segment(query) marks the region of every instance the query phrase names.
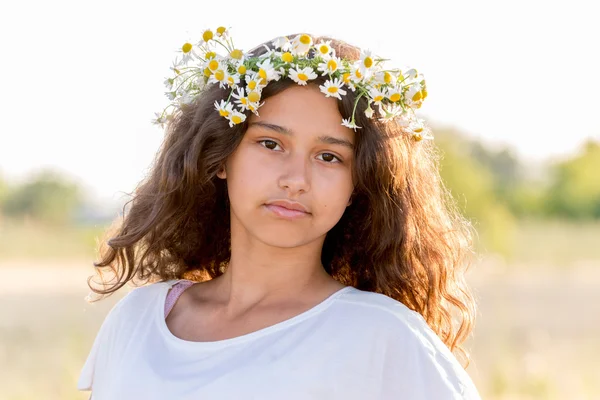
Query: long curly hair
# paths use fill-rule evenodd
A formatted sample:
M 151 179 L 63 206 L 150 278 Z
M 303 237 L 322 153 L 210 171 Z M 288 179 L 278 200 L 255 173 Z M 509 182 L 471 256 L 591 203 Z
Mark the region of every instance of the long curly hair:
M 463 277 L 472 256 L 472 227 L 460 213 L 439 175 L 439 153 L 432 141 L 415 141 L 397 123 L 365 118 L 367 102 L 361 97 L 356 110 L 356 123 L 363 128 L 357 131 L 353 177 L 355 185 L 352 201 L 338 223 L 327 233 L 321 256 L 322 265 L 332 277 L 343 284 L 389 296 L 421 314 L 430 326 L 451 351 L 458 351 L 468 366 L 470 356 L 460 345 L 472 331 L 476 307 L 474 299 Z M 204 281 L 221 275 L 227 267 L 230 256 L 230 213 L 226 182 L 215 176 L 239 144 L 247 128 L 247 122 L 232 127 L 215 111 L 214 102 L 226 98 L 228 92 L 212 84 L 190 105 L 182 109 L 167 125 L 165 138 L 145 179 L 141 181 L 124 207 L 122 214 L 107 231 L 99 250 L 100 261 L 93 263 L 101 281 L 96 288 L 91 275 L 87 280 L 91 290 L 102 298 L 113 293 L 130 281 L 145 283 L 183 278 Z M 341 41 L 329 38 L 314 38 L 330 40 L 338 56 L 354 60 L 360 57 L 360 49 Z M 263 90 L 262 99 L 266 100 L 296 83 L 287 79 L 270 82 Z M 350 90 L 337 105 L 344 119 L 351 116 L 355 98 Z M 255 56 L 262 53 L 270 46 L 268 42 L 251 51 Z M 107 269 L 112 275 L 111 279 L 103 278 Z M 323 78 L 318 78 L 310 84 L 322 83 Z

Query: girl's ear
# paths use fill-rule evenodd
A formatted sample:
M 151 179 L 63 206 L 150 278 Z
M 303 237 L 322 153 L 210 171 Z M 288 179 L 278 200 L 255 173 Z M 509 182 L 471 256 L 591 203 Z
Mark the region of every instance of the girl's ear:
M 219 170 L 217 174 L 217 178 L 218 177 L 222 179 L 226 179 L 226 173 L 225 168 L 223 165 Z

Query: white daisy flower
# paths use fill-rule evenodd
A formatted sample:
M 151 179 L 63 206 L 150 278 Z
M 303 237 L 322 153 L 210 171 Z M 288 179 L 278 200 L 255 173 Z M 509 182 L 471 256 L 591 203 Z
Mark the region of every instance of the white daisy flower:
M 306 34 L 300 34 L 295 37 L 292 41 L 291 46 L 291 50 L 292 54 L 297 55 L 305 55 L 310 49 L 313 43 L 312 37 Z
M 266 88 L 266 83 L 263 83 L 263 79 L 257 73 L 253 71 L 249 71 L 245 76 L 246 86 L 248 90 L 262 90 L 265 86 Z
M 218 69 L 208 78 L 208 83 L 219 83 L 220 87 L 225 87 L 228 83 L 228 79 L 229 75 L 226 70 L 227 69 Z
M 405 79 L 414 80 L 418 75 L 417 70 L 413 68 L 409 68 L 404 74 Z
M 337 57 L 333 56 L 326 60 L 325 61 L 325 62 L 318 64 L 318 69 L 321 73 L 322 71 L 322 76 L 328 75 L 333 73 L 338 70 L 341 64 L 341 59 Z
M 324 85 L 320 85 L 319 87 L 322 93 L 323 93 L 328 97 L 335 97 L 341 100 L 341 95 L 346 95 L 346 91 L 342 89 L 343 83 L 338 77 L 333 80 L 327 80 Z
M 361 82 L 365 79 L 365 75 L 361 69 L 359 65 L 355 65 L 351 67 L 350 74 L 349 78 L 351 82 L 356 84 Z
M 247 96 L 246 96 L 250 104 L 251 103 L 259 103 L 261 98 L 261 92 L 257 90 L 248 90 Z
M 289 50 L 291 46 L 291 44 L 288 38 L 284 36 L 275 39 L 272 43 L 273 46 L 277 49 L 283 51 L 281 52 L 285 52 Z
M 272 49 L 267 46 L 268 45 L 263 45 L 266 51 L 262 54 L 257 57 L 262 60 L 274 58 L 280 58 L 282 54 L 282 52 L 275 50 L 277 49 Z
M 423 100 L 424 100 L 424 94 L 426 97 L 426 91 L 423 91 L 420 84 L 412 84 L 404 94 L 404 101 L 406 105 L 412 108 L 420 108 Z
M 239 84 L 240 80 L 240 75 L 238 74 L 228 74 L 225 81 L 228 86 L 231 87 L 235 87 Z
M 365 116 L 368 118 L 372 118 L 374 113 L 374 111 L 371 107 L 371 104 L 369 103 L 368 107 L 365 111 Z
M 215 104 L 215 109 L 219 112 L 220 116 L 224 117 L 228 117 L 232 112 L 233 114 L 233 104 L 231 103 L 227 103 L 227 102 L 223 100 L 222 99 L 220 103 L 216 101 L 215 100 L 214 106 Z
M 221 26 L 216 29 L 216 36 L 221 38 L 225 38 L 227 37 L 229 32 L 228 31 L 226 27 Z
M 294 60 L 294 56 L 289 52 L 285 52 L 281 54 L 281 60 L 287 64 L 289 64 L 293 62 Z
M 341 125 L 345 126 L 354 130 L 355 132 L 356 130 L 357 129 L 362 129 L 362 127 L 357 126 L 354 122 L 350 121 L 350 118 L 346 119 L 342 119 L 342 121 Z
M 272 64 L 270 59 L 265 59 L 257 65 L 258 70 L 258 74 L 262 79 L 264 84 L 268 83 L 268 82 L 273 80 L 278 81 L 280 78 L 280 72 L 276 70 Z
M 207 43 L 211 41 L 214 37 L 214 33 L 212 30 L 208 29 L 203 32 L 202 37 L 203 41 L 200 43 Z
M 376 88 L 371 88 L 369 91 L 369 95 L 375 105 L 381 105 L 381 102 L 385 99 L 386 95 L 385 93 L 380 90 Z
M 366 71 L 370 70 L 375 64 L 374 57 L 373 59 L 372 52 L 369 50 L 363 50 L 362 52 L 361 50 L 360 61 L 360 67 L 363 72 L 363 74 L 366 74 Z
M 185 91 L 187 92 L 183 92 L 177 99 L 180 105 L 188 105 L 194 102 L 195 96 L 189 92 Z
M 237 93 L 232 93 L 232 97 L 235 98 L 239 108 L 243 111 L 249 110 L 255 113 L 258 108 L 262 105 L 255 102 L 251 102 L 248 97 L 245 93 L 244 89 L 240 87 L 237 88 Z
M 214 73 L 217 69 L 226 70 L 226 64 L 225 66 L 223 60 L 218 57 L 211 59 L 205 61 L 202 65 L 202 70 L 207 69 L 211 71 L 211 73 Z
M 327 59 L 331 57 L 331 56 L 335 56 L 335 51 L 331 46 L 331 41 L 323 41 L 315 45 L 315 47 L 317 54 L 321 56 L 322 58 Z
M 165 92 L 165 96 L 171 101 L 175 100 L 176 96 L 177 98 L 177 93 L 174 91 L 168 91 L 170 92 Z
M 180 75 L 181 73 L 180 68 L 182 65 L 178 59 L 176 58 L 173 62 L 171 67 L 170 68 L 171 72 L 172 70 L 175 75 Z
M 155 116 L 156 118 L 152 120 L 152 123 L 155 124 L 162 126 L 166 123 L 166 118 L 161 113 L 155 112 Z
M 229 121 L 229 126 L 232 127 L 235 125 L 242 123 L 246 120 L 246 115 L 236 110 L 234 110 L 227 118 Z
M 196 46 L 189 42 L 185 42 L 177 53 L 181 54 L 181 58 L 179 62 L 181 64 L 187 64 L 187 63 L 192 61 L 198 57 Z
M 388 122 L 401 116 L 405 112 L 399 104 L 389 104 L 380 106 L 380 113 L 382 117 L 380 120 L 386 122 Z
M 395 87 L 391 88 L 390 87 L 387 91 L 386 96 L 391 102 L 398 102 L 402 97 L 402 95 L 401 88 Z
M 396 83 L 396 76 L 392 73 L 389 71 L 380 71 L 375 74 L 375 79 L 377 83 L 382 84 L 391 85 L 395 85 Z
M 297 70 L 292 67 L 289 71 L 289 78 L 298 84 L 304 86 L 310 80 L 316 79 L 318 76 L 311 67 L 307 67 Z
M 429 140 L 434 138 L 431 134 L 431 131 L 427 128 L 422 119 L 416 119 L 418 120 L 413 120 L 407 125 L 412 132 L 412 138 L 418 141 L 425 139 Z

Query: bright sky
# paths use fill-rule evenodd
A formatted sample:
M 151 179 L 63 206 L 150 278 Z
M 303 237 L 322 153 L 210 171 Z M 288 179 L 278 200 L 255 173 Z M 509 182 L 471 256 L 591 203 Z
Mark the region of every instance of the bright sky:
M 0 174 L 13 181 L 43 167 L 54 167 L 71 175 L 100 196 L 114 197 L 117 192 L 130 192 L 145 173 L 164 135 L 149 120 L 167 104 L 163 84 L 176 51 L 185 40 L 197 40 L 205 27 L 230 26 L 237 46 L 245 50 L 277 36 L 304 32 L 334 36 L 393 60 L 392 66 L 412 65 L 426 76 L 429 95 L 421 110 L 432 123 L 452 125 L 489 143 L 511 144 L 525 159 L 538 160 L 574 153 L 586 138 L 600 139 L 600 120 L 598 113 L 600 86 L 600 60 L 597 49 L 600 29 L 593 0 L 550 1 L 506 0 L 501 2 L 467 1 L 344 1 L 296 2 L 276 0 L 179 1 L 145 2 L 107 0 L 101 2 L 31 0 L 11 2 L 0 9 L 0 64 L 2 123 L 0 130 Z

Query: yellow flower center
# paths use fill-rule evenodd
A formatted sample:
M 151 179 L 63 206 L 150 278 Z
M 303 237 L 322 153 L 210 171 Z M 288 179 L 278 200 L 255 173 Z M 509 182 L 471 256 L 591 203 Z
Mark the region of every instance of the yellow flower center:
M 389 98 L 392 102 L 396 102 L 400 100 L 400 95 L 399 93 L 396 93 L 392 94 Z
M 251 103 L 248 107 L 251 111 L 255 111 L 256 110 L 256 106 L 255 108 Z
M 390 73 L 388 72 L 384 72 L 384 81 L 387 85 L 388 84 L 392 81 L 392 77 Z
M 246 72 L 246 67 L 244 65 L 240 65 L 237 70 L 239 74 L 245 74 Z
M 246 105 L 247 103 L 247 99 L 246 97 L 242 97 L 239 99 L 241 104 Z
M 419 126 L 418 126 L 412 130 L 415 131 L 413 132 L 419 133 L 423 131 L 424 130 L 423 127 Z
M 237 59 L 238 60 L 242 58 L 243 54 L 243 52 L 242 51 L 238 49 L 233 49 L 235 50 L 231 51 L 230 55 L 233 59 Z
M 255 81 L 250 81 L 247 86 L 250 90 L 254 90 L 256 88 L 257 82 Z
M 337 93 L 339 88 L 336 86 L 331 86 L 327 88 L 327 90 L 328 92 L 333 94 Z
M 361 79 L 363 77 L 362 73 L 358 70 L 355 71 L 355 76 L 359 79 Z
M 252 102 L 257 102 L 259 101 L 261 96 L 259 95 L 261 94 L 256 91 L 251 91 L 247 96 L 249 101 Z
M 308 81 L 308 76 L 306 74 L 302 73 L 298 73 L 298 79 L 304 81 Z
M 188 53 L 192 50 L 192 46 L 193 47 L 191 43 L 186 43 L 182 46 L 182 50 L 184 53 Z
M 223 70 L 217 70 L 214 75 L 215 79 L 219 81 L 221 81 L 225 78 L 225 74 Z
M 289 52 L 285 52 L 281 57 L 284 62 L 291 63 L 293 61 L 293 57 L 291 53 Z
M 219 112 L 220 116 L 225 117 L 227 117 L 229 115 L 229 111 L 228 111 L 224 109 L 219 109 Z
M 416 102 L 421 100 L 422 98 L 422 94 L 419 90 L 419 92 L 415 93 L 412 98 L 412 100 Z
M 422 89 L 421 94 L 422 92 L 422 99 L 424 100 L 427 96 L 427 91 L 426 89 Z
M 304 44 L 305 45 L 309 45 L 311 43 L 311 39 L 309 35 L 304 34 L 302 35 L 301 35 L 299 39 L 300 43 Z
M 226 28 L 222 26 L 221 26 L 216 29 L 218 30 L 216 30 L 219 35 L 223 35 L 226 31 Z
M 382 100 L 383 100 L 383 96 L 381 95 L 377 95 L 379 96 L 375 96 L 373 99 L 373 101 L 378 102 Z
M 232 86 L 235 84 L 235 81 L 233 77 L 231 76 L 230 75 L 227 79 L 229 85 Z
M 214 38 L 212 37 L 214 36 L 212 31 L 210 30 L 206 30 L 203 34 L 203 39 L 206 43 L 207 42 Z
M 261 68 L 260 70 L 259 68 L 258 75 L 264 80 L 268 79 L 267 78 L 267 74 L 265 70 Z
M 235 123 L 233 124 L 238 124 L 242 122 L 242 120 L 240 116 L 236 115 L 235 115 L 231 117 L 231 122 Z
M 328 61 L 327 66 L 328 69 L 333 72 L 334 71 L 337 69 L 337 63 L 334 59 Z
M 207 60 L 214 59 L 216 57 L 216 53 L 214 52 L 207 52 L 205 56 L 205 57 Z
M 345 83 L 349 83 L 350 81 L 351 74 L 349 73 L 344 73 L 342 79 L 343 77 L 343 82 Z
M 370 68 L 373 64 L 373 59 L 371 57 L 367 57 L 364 59 L 364 63 L 365 67 Z
M 423 138 L 422 134 L 418 133 L 414 133 L 416 134 L 412 134 L 414 135 L 412 136 L 415 141 L 421 141 Z
M 326 45 L 321 45 L 319 49 L 320 53 L 323 54 L 328 54 L 329 52 L 329 47 Z
M 211 71 L 215 71 L 218 68 L 219 64 L 216 60 L 211 60 L 209 63 L 208 67 Z
M 212 71 L 208 68 L 205 68 L 204 71 L 204 76 L 206 77 L 210 77 L 212 75 Z

